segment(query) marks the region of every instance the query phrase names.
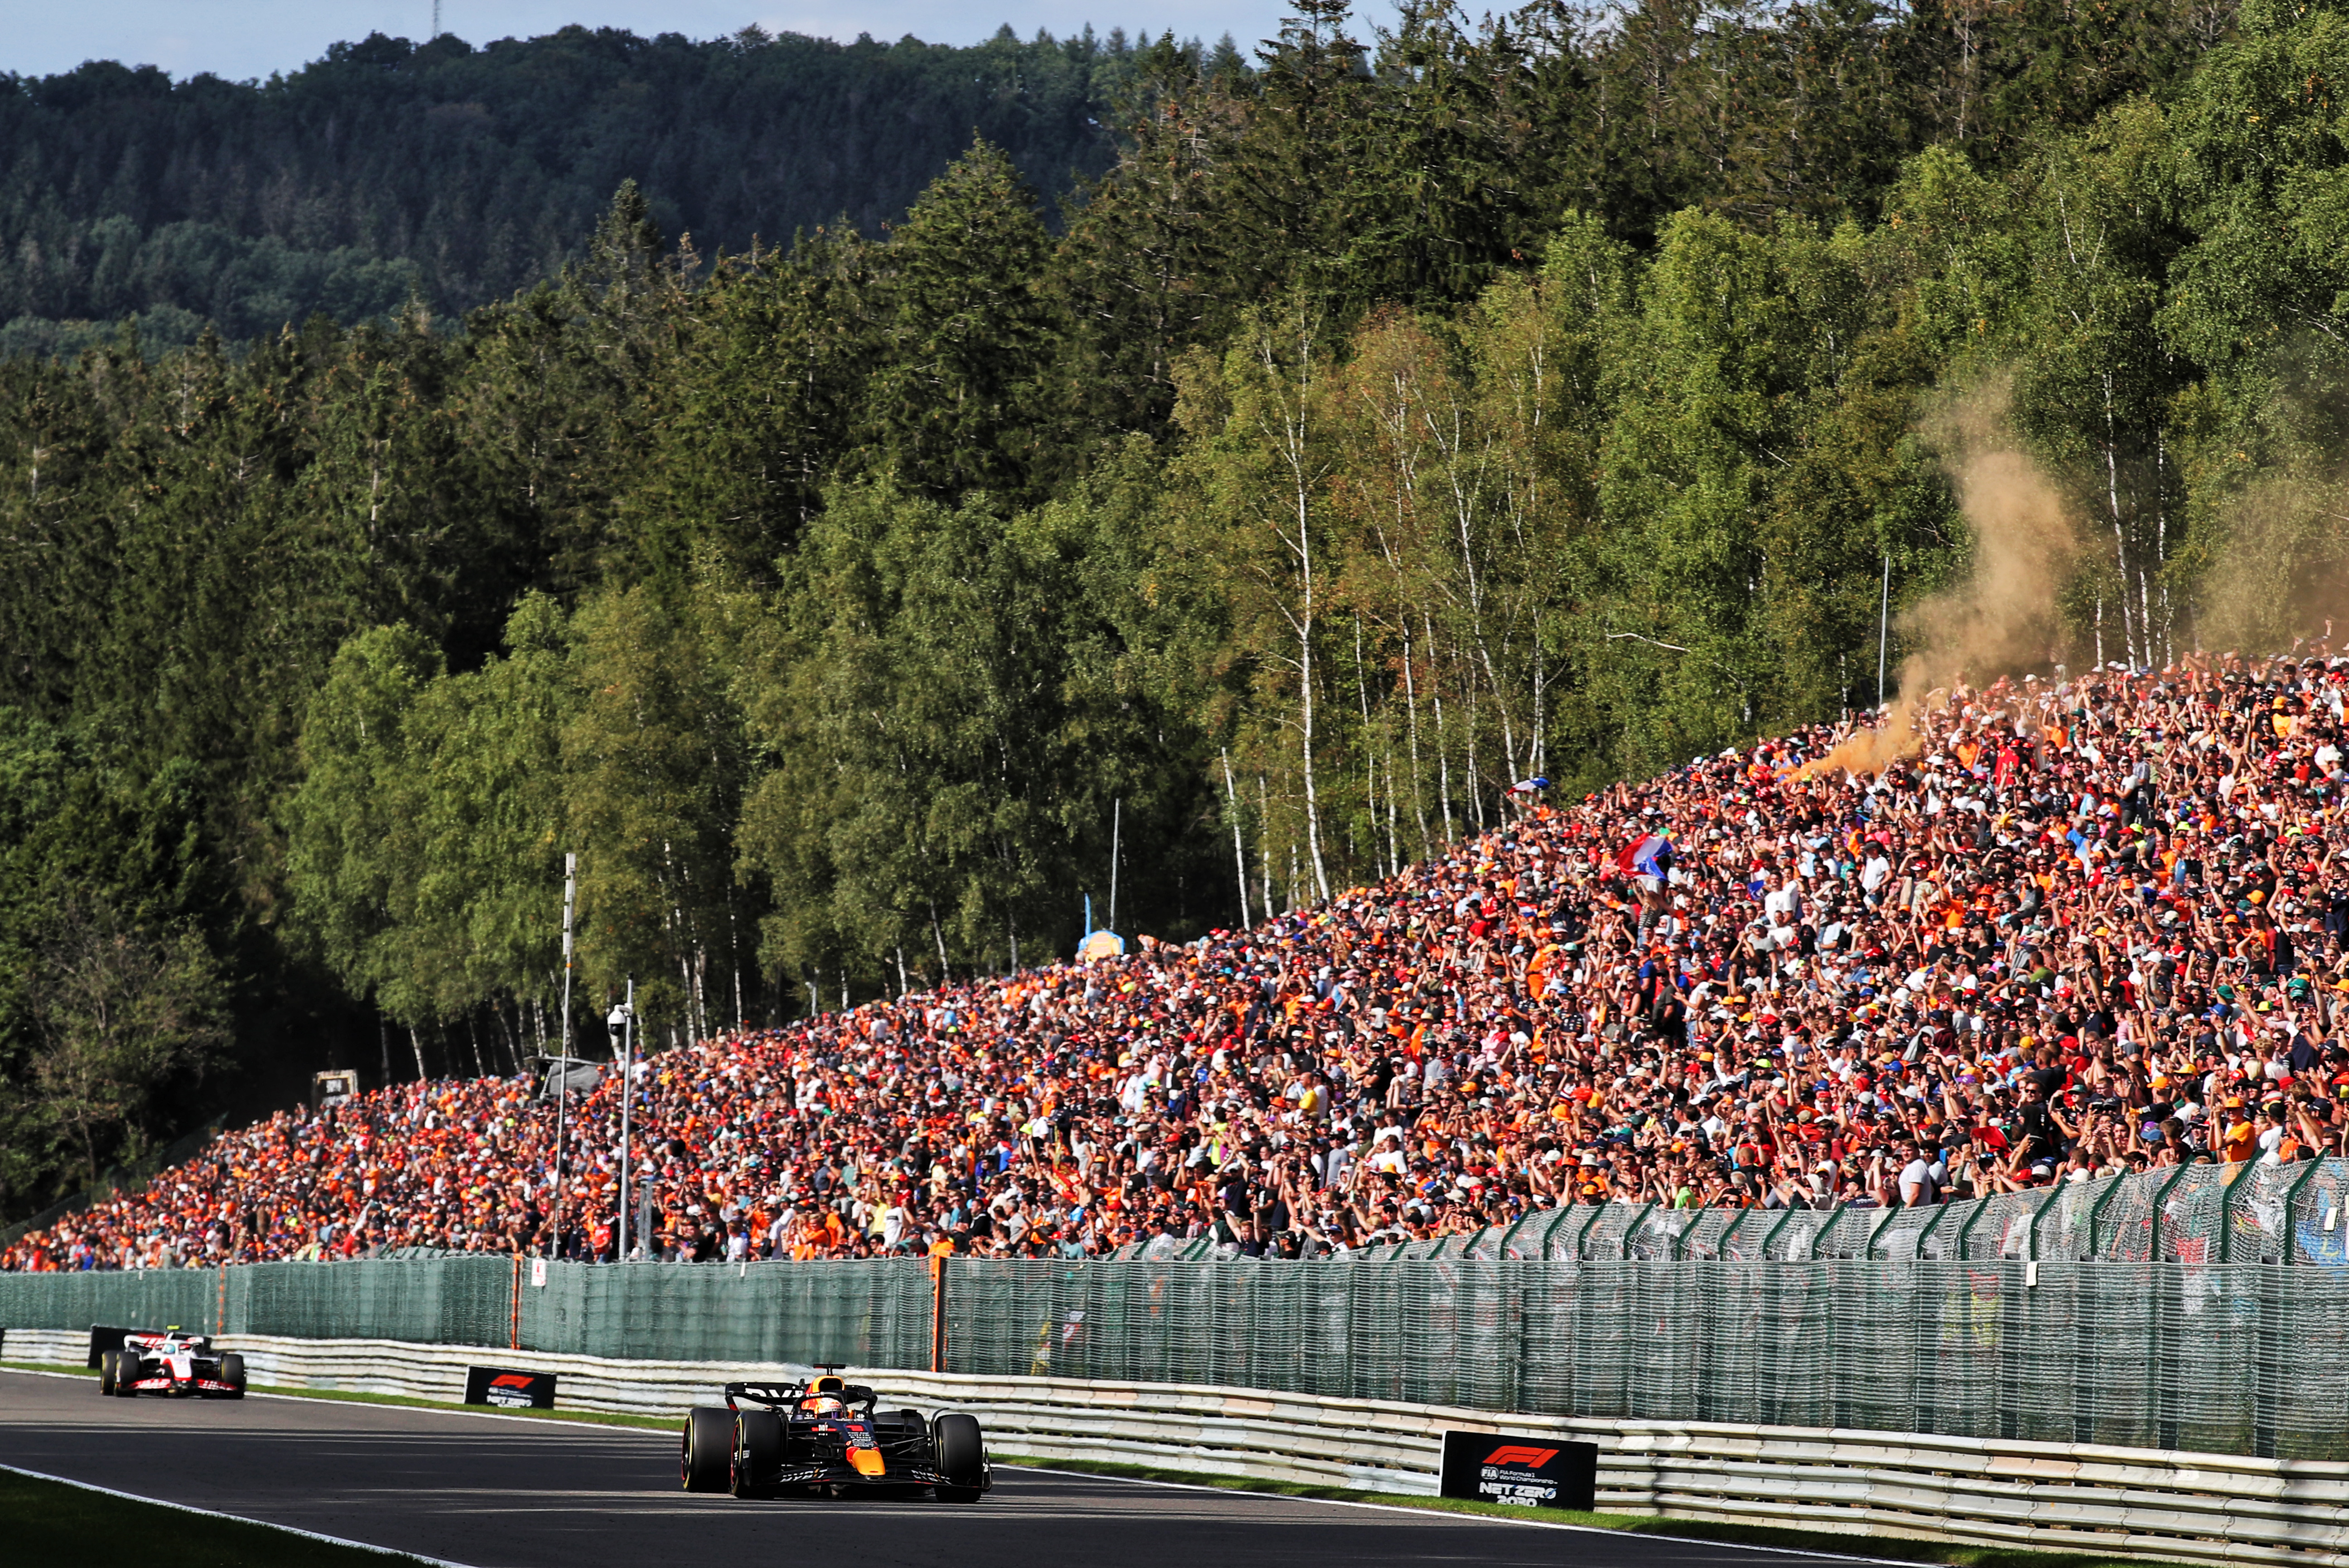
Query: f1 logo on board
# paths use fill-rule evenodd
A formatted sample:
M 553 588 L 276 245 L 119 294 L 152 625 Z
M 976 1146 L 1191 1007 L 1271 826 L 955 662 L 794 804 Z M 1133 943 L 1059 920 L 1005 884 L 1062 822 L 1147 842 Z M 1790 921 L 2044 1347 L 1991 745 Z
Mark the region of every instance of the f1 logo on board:
M 1442 1496 L 1525 1507 L 1548 1507 L 1590 1511 L 1596 1507 L 1597 1444 L 1583 1442 L 1545 1442 L 1511 1438 L 1504 1433 L 1444 1432 L 1439 1490 Z
M 554 1373 L 533 1373 L 517 1369 L 477 1366 L 468 1368 L 464 1403 L 514 1407 L 552 1408 L 554 1405 L 556 1376 Z
M 1539 1449 L 1517 1446 L 1506 1446 L 1494 1450 L 1484 1459 L 1484 1464 L 1496 1466 L 1520 1464 L 1532 1468 L 1538 1468 L 1549 1462 L 1559 1451 L 1556 1449 Z

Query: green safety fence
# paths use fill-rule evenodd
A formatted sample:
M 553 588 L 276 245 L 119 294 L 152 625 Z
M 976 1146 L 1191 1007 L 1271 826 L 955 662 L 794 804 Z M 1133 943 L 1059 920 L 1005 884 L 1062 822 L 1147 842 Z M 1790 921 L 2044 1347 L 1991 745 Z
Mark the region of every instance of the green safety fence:
M 2349 1460 L 2348 1166 L 2311 1162 L 2284 1167 L 2204 1166 L 1920 1210 L 1679 1210 L 1610 1204 L 1549 1211 L 1503 1229 L 1310 1262 L 1256 1260 L 1172 1242 L 1103 1262 L 955 1259 L 944 1268 L 945 1369 L 983 1375 L 1198 1383 L 1556 1415 L 1846 1428 Z M 928 1367 L 939 1286 L 921 1260 L 812 1263 L 544 1265 L 485 1255 L 0 1277 L 0 1327 L 184 1324 L 225 1333 L 399 1340 L 636 1358 Z
M 822 1263 L 579 1265 L 481 1255 L 265 1264 L 225 1268 L 0 1275 L 0 1328 L 80 1329 L 95 1324 L 187 1327 L 212 1333 L 500 1346 L 623 1358 L 809 1363 L 826 1359 L 869 1366 L 926 1366 L 931 1345 L 932 1284 L 924 1264 L 901 1261 Z

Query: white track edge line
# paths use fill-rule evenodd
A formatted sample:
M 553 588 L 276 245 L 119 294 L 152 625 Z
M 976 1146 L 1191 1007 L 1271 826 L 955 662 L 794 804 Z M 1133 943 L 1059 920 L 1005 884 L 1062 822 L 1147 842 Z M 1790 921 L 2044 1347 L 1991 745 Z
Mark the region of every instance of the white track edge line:
M 1006 1455 L 1007 1468 L 1075 1479 L 1118 1481 L 1128 1484 L 1230 1495 L 1250 1495 L 1288 1501 L 1402 1513 L 1424 1519 L 1432 1516 L 1544 1530 L 1603 1535 L 1619 1540 L 1644 1540 L 1838 1562 L 1879 1564 L 1886 1568 L 1942 1568 L 1933 1563 L 1914 1559 L 1889 1559 L 1695 1537 L 1684 1537 L 1511 1516 L 1458 1512 L 1436 1508 L 1257 1491 L 1247 1489 L 1170 1481 L 1092 1471 L 1069 1471 L 1025 1462 L 1019 1456 Z
M 0 1463 L 0 1471 L 65 1485 L 72 1488 L 196 1515 L 243 1523 L 329 1544 L 429 1565 L 433 1568 L 466 1568 L 466 1565 L 388 1547 L 322 1533 L 276 1522 L 132 1493 L 67 1477 Z

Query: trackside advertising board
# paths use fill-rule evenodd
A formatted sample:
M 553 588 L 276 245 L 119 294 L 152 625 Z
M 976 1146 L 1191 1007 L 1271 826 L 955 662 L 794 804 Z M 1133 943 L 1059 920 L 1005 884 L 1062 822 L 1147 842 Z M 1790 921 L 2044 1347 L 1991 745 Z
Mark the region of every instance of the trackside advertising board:
M 1444 1497 L 1517 1506 L 1558 1508 L 1594 1512 L 1598 1451 L 1597 1444 L 1483 1433 L 1446 1431 L 1443 1435 L 1440 1493 Z
M 552 1409 L 555 1401 L 556 1374 L 470 1366 L 468 1369 L 464 1402 L 512 1407 Z

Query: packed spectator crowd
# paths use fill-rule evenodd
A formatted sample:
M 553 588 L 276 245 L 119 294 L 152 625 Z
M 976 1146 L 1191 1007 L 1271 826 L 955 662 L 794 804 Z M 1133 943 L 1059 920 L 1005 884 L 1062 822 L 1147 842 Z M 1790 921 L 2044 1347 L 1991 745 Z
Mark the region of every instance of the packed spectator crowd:
M 2349 660 L 2305 657 L 1955 687 L 1899 712 L 1898 731 L 1820 727 L 1558 806 L 1520 789 L 1507 825 L 1377 886 L 1197 942 L 967 982 L 650 1056 L 636 1068 L 629 1252 L 670 1259 L 816 1258 L 946 1251 L 1080 1256 L 1168 1235 L 1291 1257 L 1473 1229 L 1560 1204 L 1630 1199 L 1681 1206 L 1929 1203 L 2190 1161 L 2282 1161 L 2349 1153 L 2344 723 Z M 522 1079 L 400 1085 L 229 1134 L 145 1188 L 6 1248 L 0 1268 L 49 1270 L 360 1255 L 409 1247 L 616 1255 L 621 1076 L 615 1071 L 564 1106 L 565 1174 L 554 1179 L 555 1105 Z

